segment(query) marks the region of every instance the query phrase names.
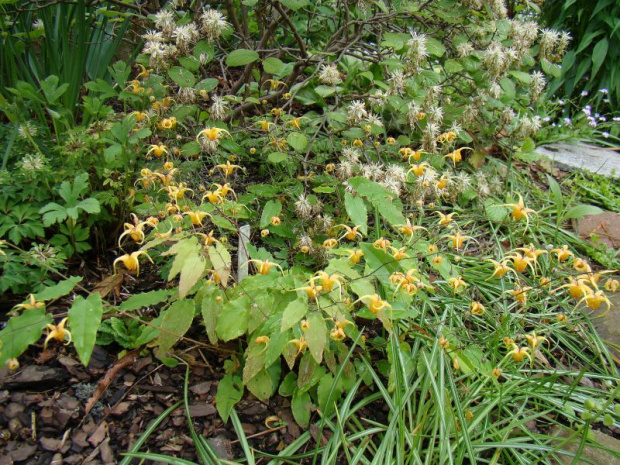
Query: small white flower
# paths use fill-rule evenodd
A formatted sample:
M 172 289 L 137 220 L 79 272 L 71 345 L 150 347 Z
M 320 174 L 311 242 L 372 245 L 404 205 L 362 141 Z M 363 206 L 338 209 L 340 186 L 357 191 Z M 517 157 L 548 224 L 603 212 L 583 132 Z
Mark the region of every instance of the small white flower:
M 609 89 L 603 88 L 599 90 L 599 92 L 605 95 L 607 95 L 609 91 L 607 90 Z
M 321 66 L 318 78 L 320 82 L 327 85 L 334 86 L 340 84 L 342 81 L 340 74 L 338 70 L 337 65 L 333 64 L 325 65 L 325 64 Z
M 353 100 L 349 106 L 347 112 L 347 120 L 349 124 L 353 125 L 357 124 L 369 115 L 368 114 L 364 102 L 357 100 Z
M 607 132 L 603 132 L 602 135 L 604 138 L 607 138 L 611 135 Z
M 200 18 L 202 32 L 206 34 L 208 39 L 213 40 L 217 40 L 229 25 L 229 23 L 225 20 L 225 16 L 216 10 L 208 9 L 209 10 L 204 10 Z
M 581 92 L 581 96 L 584 97 L 589 95 L 588 91 L 585 91 L 585 90 Z

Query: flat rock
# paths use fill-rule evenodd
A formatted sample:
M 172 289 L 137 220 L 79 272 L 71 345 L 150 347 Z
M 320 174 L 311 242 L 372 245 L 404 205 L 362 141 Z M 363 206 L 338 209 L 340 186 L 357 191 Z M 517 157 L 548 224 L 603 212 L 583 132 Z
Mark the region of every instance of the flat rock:
M 11 389 L 26 387 L 30 389 L 41 390 L 46 390 L 52 385 L 58 385 L 65 379 L 66 371 L 62 369 L 51 368 L 42 366 L 31 365 L 26 367 L 20 372 L 16 376 L 6 379 L 3 384 L 3 387 Z
M 571 144 L 563 142 L 537 147 L 535 152 L 540 155 L 554 162 L 558 168 L 569 171 L 580 169 L 585 170 L 608 177 L 620 178 L 620 152 L 611 149 L 592 146 L 580 143 L 578 144 Z
M 582 464 L 593 463 L 599 465 L 620 465 L 620 458 L 599 448 L 587 446 L 584 449 L 580 459 L 576 463 L 580 465 Z M 595 440 L 599 445 L 620 453 L 620 441 L 608 435 L 596 430 L 592 430 Z M 563 448 L 573 453 L 577 452 L 579 445 L 579 436 L 574 444 L 566 444 Z M 574 458 L 567 455 L 561 455 L 563 463 L 567 464 L 571 464 Z M 571 434 L 571 431 L 563 429 L 556 436 L 566 438 Z
M 607 244 L 611 248 L 616 249 L 620 249 L 620 214 L 613 212 L 603 212 L 603 213 L 592 215 L 588 215 L 576 222 L 576 229 L 579 237 L 588 239 L 592 236 L 597 236 L 599 242 Z
M 612 292 L 606 292 L 611 304 L 610 308 L 607 312 L 605 305 L 602 305 L 600 310 L 591 313 L 592 322 L 600 336 L 607 344 L 611 351 L 618 357 L 620 357 L 620 292 L 610 293 Z

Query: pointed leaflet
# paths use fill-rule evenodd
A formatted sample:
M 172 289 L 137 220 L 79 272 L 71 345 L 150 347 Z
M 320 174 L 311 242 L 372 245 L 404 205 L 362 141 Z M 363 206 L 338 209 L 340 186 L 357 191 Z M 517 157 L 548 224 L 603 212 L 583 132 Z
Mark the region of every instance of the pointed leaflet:
M 312 312 L 308 318 L 308 322 L 309 326 L 304 335 L 308 344 L 310 352 L 317 363 L 321 364 L 324 349 L 327 343 L 327 329 L 325 321 L 320 312 Z
M 360 230 L 363 234 L 367 234 L 367 209 L 366 205 L 361 197 L 357 196 L 354 197 L 351 193 L 347 192 L 345 194 L 345 207 L 348 215 L 352 222 L 354 226 L 361 226 Z
M 167 353 L 178 340 L 183 337 L 190 327 L 194 317 L 195 309 L 195 304 L 193 300 L 180 300 L 175 302 L 169 307 L 164 316 L 160 328 L 159 347 L 158 358 L 164 357 Z
M 205 326 L 210 343 L 214 345 L 217 343 L 218 339 L 216 331 L 217 319 L 224 305 L 224 301 L 222 296 L 223 292 L 214 283 L 207 283 L 200 292 L 202 295 L 201 311 L 203 318 L 203 322 Z
M 217 334 L 222 341 L 226 342 L 241 336 L 246 332 L 248 325 L 250 311 L 250 307 L 252 303 L 249 297 L 246 295 L 244 296 L 227 302 L 217 318 L 217 326 L 216 328 Z
M 307 392 L 297 389 L 293 395 L 291 402 L 291 409 L 295 420 L 299 426 L 304 428 L 309 425 L 310 415 L 310 411 L 312 407 L 310 396 Z
M 262 370 L 258 373 L 246 384 L 249 391 L 253 394 L 260 400 L 264 401 L 268 399 L 272 393 L 273 387 L 273 383 L 270 375 L 267 370 Z
M 209 248 L 209 257 L 211 261 L 213 269 L 218 275 L 222 286 L 227 288 L 227 284 L 231 270 L 231 258 L 230 254 L 223 244 L 219 242 L 216 245 Z
M 270 224 L 271 218 L 277 216 L 281 212 L 282 208 L 282 204 L 277 201 L 270 200 L 265 206 L 262 213 L 260 223 L 260 228 L 265 228 Z
M 181 276 L 179 286 L 179 295 L 181 299 L 185 297 L 189 291 L 198 281 L 202 275 L 207 265 L 200 245 L 195 235 L 182 240 L 175 244 L 166 252 L 161 255 L 176 255 L 169 273 L 168 280 L 173 280 L 180 272 Z
M 45 308 L 27 308 L 21 315 L 11 318 L 0 332 L 0 367 L 3 367 L 7 361 L 20 355 L 27 349 L 29 345 L 38 341 L 44 328 L 52 322 L 52 317 L 45 313 Z
M 79 357 L 83 364 L 88 366 L 96 340 L 97 332 L 100 326 L 103 310 L 101 295 L 98 293 L 93 293 L 85 299 L 78 295 L 68 313 L 70 328 L 73 342 Z
M 216 407 L 221 418 L 226 423 L 233 408 L 241 399 L 243 395 L 243 385 L 240 378 L 237 376 L 231 375 L 227 375 L 219 381 L 218 388 L 215 398 Z
M 280 331 L 283 332 L 291 328 L 305 316 L 308 310 L 308 303 L 305 299 L 298 298 L 287 305 L 283 313 L 281 322 L 281 326 Z
M 47 301 L 57 299 L 70 293 L 77 284 L 82 281 L 83 277 L 72 276 L 65 280 L 59 282 L 52 286 L 47 287 L 43 289 L 35 294 L 35 299 L 38 301 Z

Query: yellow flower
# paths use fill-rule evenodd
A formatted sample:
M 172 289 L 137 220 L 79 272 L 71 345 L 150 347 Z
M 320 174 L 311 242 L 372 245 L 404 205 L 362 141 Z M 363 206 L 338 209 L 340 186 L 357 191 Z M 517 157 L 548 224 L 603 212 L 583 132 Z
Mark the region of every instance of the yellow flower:
M 611 303 L 602 290 L 599 290 L 595 292 L 586 295 L 577 305 L 584 301 L 587 307 L 593 310 L 598 310 L 603 303 L 607 305 L 607 310 L 609 310 Z
M 271 262 L 268 260 L 263 261 L 259 260 L 250 260 L 248 261 L 254 263 L 258 274 L 265 275 L 269 274 L 270 272 L 271 267 L 275 266 L 275 267 L 280 269 L 281 272 L 283 272 L 282 267 L 276 263 Z
M 116 269 L 118 262 L 122 262 L 128 271 L 137 271 L 136 276 L 138 276 L 140 271 L 139 266 L 139 257 L 142 255 L 146 255 L 150 262 L 153 263 L 152 259 L 149 256 L 146 251 L 137 251 L 130 254 L 125 254 L 114 261 L 113 266 L 114 273 L 116 274 Z
M 439 215 L 440 219 L 438 223 L 439 225 L 444 226 L 448 225 L 449 224 L 454 221 L 452 217 L 458 214 L 455 212 L 448 214 L 447 215 L 440 212 L 435 212 Z
M 20 366 L 20 364 L 17 358 L 12 358 L 7 361 L 7 366 L 10 371 L 14 371 L 18 369 Z
M 46 325 L 46 326 L 49 331 L 48 335 L 45 340 L 44 345 L 44 349 L 46 348 L 50 340 L 56 340 L 62 342 L 66 345 L 71 342 L 71 333 L 65 329 L 65 325 L 68 319 L 64 317 L 58 325 L 54 325 L 50 324 Z
M 516 251 L 514 254 L 506 257 L 508 259 L 512 260 L 514 268 L 517 272 L 524 273 L 527 269 L 529 267 L 534 271 L 532 263 L 535 260 L 530 257 L 525 257 Z
M 606 290 L 610 292 L 617 292 L 620 288 L 620 281 L 619 281 L 615 279 L 608 279 L 605 283 L 605 290 Z
M 169 153 L 167 148 L 165 145 L 161 144 L 152 144 L 147 152 L 147 155 L 153 154 L 154 157 L 159 158 L 163 155 Z
M 573 266 L 575 270 L 583 273 L 591 273 L 591 268 L 588 263 L 584 260 L 580 258 L 576 258 L 573 263 Z
M 581 299 L 585 296 L 593 293 L 593 290 L 585 284 L 584 280 L 580 279 L 576 279 L 572 277 L 569 277 L 569 283 L 561 286 L 551 292 L 554 293 L 563 288 L 568 288 L 570 296 L 574 299 Z
M 418 230 L 425 230 L 427 229 L 421 226 L 414 225 L 413 226 L 411 222 L 408 218 L 406 224 L 402 225 L 398 225 L 396 226 L 399 233 L 409 237 L 413 236 L 414 232 Z
M 525 218 L 526 220 L 526 230 L 529 225 L 529 215 L 538 213 L 534 210 L 526 207 L 523 200 L 521 194 L 518 194 L 519 202 L 516 204 L 505 204 L 500 206 L 505 206 L 513 208 L 510 214 L 514 221 L 519 221 Z
M 411 163 L 410 168 L 407 172 L 407 176 L 411 171 L 416 177 L 418 177 L 423 175 L 425 171 L 429 166 L 427 162 L 422 162 L 424 163 L 416 164 L 412 164 Z
M 567 245 L 563 245 L 562 248 L 556 248 L 551 250 L 552 253 L 556 254 L 558 261 L 563 262 L 574 256 L 573 252 L 569 251 Z
M 363 146 L 363 144 L 362 140 L 358 139 L 355 139 L 352 143 L 353 146 L 358 148 Z
M 375 249 L 382 250 L 387 253 L 387 249 L 391 246 L 391 242 L 383 237 L 382 237 L 378 239 L 372 244 Z
M 506 292 L 512 295 L 519 304 L 523 307 L 525 307 L 527 303 L 527 292 L 531 290 L 531 287 L 525 287 L 521 288 L 519 285 L 515 285 L 513 289 Z
M 194 226 L 202 226 L 202 222 L 205 217 L 207 216 L 212 217 L 209 213 L 197 210 L 198 211 L 191 211 L 183 213 L 185 215 L 189 216 L 189 217 L 191 221 Z
M 273 216 L 270 220 L 270 224 L 275 227 L 275 226 L 279 226 L 281 223 L 281 219 L 277 216 Z
M 350 241 L 354 241 L 362 238 L 363 237 L 362 233 L 357 230 L 361 227 L 360 225 L 352 227 L 342 224 L 336 226 L 343 229 L 347 231 L 338 239 L 341 240 L 345 238 Z
M 270 339 L 268 336 L 260 336 L 255 339 L 255 343 L 258 344 L 263 344 L 267 345 L 269 343 Z
M 230 161 L 227 161 L 226 164 L 222 164 L 216 165 L 216 168 L 220 169 L 223 173 L 227 179 L 232 173 L 233 173 L 235 169 L 240 169 L 241 167 L 242 166 L 230 164 Z
M 382 310 L 386 308 L 392 309 L 391 305 L 387 302 L 382 299 L 378 294 L 374 294 L 370 295 L 366 295 L 361 297 L 353 303 L 360 301 L 366 305 L 374 315 L 378 314 Z
M 331 249 L 337 246 L 338 244 L 338 239 L 334 238 L 327 238 L 323 243 L 323 247 L 326 249 Z
M 364 254 L 362 250 L 348 250 L 349 256 L 349 261 L 354 264 L 358 264 L 363 256 Z
M 452 242 L 453 247 L 458 250 L 463 246 L 465 240 L 467 239 L 471 239 L 471 237 L 469 236 L 464 236 L 459 233 L 461 232 L 457 232 L 456 235 L 449 235 L 447 236 Z
M 531 362 L 532 360 L 531 356 L 529 353 L 530 349 L 527 347 L 520 347 L 513 343 L 512 345 L 512 349 L 509 353 L 509 355 L 512 355 L 514 361 L 517 362 L 521 362 L 526 357 L 530 359 Z
M 271 79 L 269 79 L 264 82 L 265 83 L 269 83 L 272 90 L 276 90 L 283 86 L 287 88 L 287 84 L 285 82 Z
M 309 285 L 294 289 L 293 288 L 294 291 L 301 290 L 305 291 L 308 297 L 313 300 L 317 300 L 319 294 L 323 289 L 321 285 L 317 286 L 312 279 L 311 281 L 310 279 Z
M 118 243 L 120 248 L 123 237 L 129 235 L 133 241 L 139 245 L 143 243 L 145 239 L 144 228 L 146 226 L 156 227 L 155 223 L 149 220 L 140 223 L 138 218 L 135 214 L 131 213 L 133 224 L 129 223 L 124 223 L 124 232 L 119 236 Z
M 232 136 L 227 130 L 215 127 L 207 127 L 199 132 L 196 138 L 197 142 L 201 137 L 207 138 L 210 141 L 214 141 L 220 139 L 224 135 Z
M 475 301 L 471 303 L 471 313 L 474 315 L 480 315 L 484 314 L 485 310 L 485 308 L 483 304 L 479 302 Z
M 503 371 L 501 368 L 497 367 L 492 370 L 492 374 L 495 378 L 499 378 L 502 375 Z
M 502 261 L 501 263 L 495 260 L 491 259 L 487 259 L 486 261 L 490 261 L 494 266 L 494 272 L 489 279 L 500 278 L 504 277 L 507 273 L 512 272 L 516 277 L 516 272 L 506 264 L 509 262 L 506 260 Z
M 461 276 L 457 276 L 459 277 L 452 277 L 447 279 L 447 283 L 453 290 L 454 294 L 458 293 L 466 287 L 469 285 L 463 280 Z
M 46 304 L 42 301 L 36 301 L 34 294 L 30 294 L 29 296 L 29 300 L 27 302 L 20 304 L 16 305 L 13 307 L 15 310 L 20 309 L 28 310 L 29 309 L 40 308 L 44 308 Z
M 302 336 L 298 339 L 289 340 L 287 344 L 294 344 L 297 348 L 297 355 L 298 355 L 303 352 L 308 348 L 308 345 L 303 336 Z
M 262 120 L 255 123 L 255 124 L 260 126 L 262 131 L 264 131 L 266 132 L 271 130 L 271 127 L 275 126 L 274 123 L 264 120 Z
M 270 232 L 268 229 L 265 229 L 261 230 L 261 237 L 264 237 L 262 238 L 269 236 Z
M 526 340 L 527 339 L 528 343 L 532 350 L 536 349 L 537 346 L 541 343 L 546 341 L 548 342 L 547 338 L 541 336 L 537 336 L 535 331 L 533 333 L 525 335 Z
M 462 156 L 461 152 L 466 149 L 472 150 L 474 150 L 468 147 L 462 147 L 444 156 L 444 158 L 450 158 L 450 160 L 452 160 L 455 166 L 458 162 L 462 161 Z
M 399 249 L 394 247 L 390 247 L 391 253 L 395 260 L 399 261 L 403 259 L 409 258 L 409 256 L 406 252 L 406 247 L 403 247 Z
M 386 140 L 386 143 L 389 145 L 394 145 L 396 143 L 396 139 L 392 137 L 388 137 Z
M 335 273 L 331 275 L 323 271 L 319 271 L 315 277 L 311 278 L 311 283 L 318 279 L 321 281 L 321 288 L 326 292 L 331 292 L 336 284 L 340 290 L 341 290 L 344 279 L 342 276 Z

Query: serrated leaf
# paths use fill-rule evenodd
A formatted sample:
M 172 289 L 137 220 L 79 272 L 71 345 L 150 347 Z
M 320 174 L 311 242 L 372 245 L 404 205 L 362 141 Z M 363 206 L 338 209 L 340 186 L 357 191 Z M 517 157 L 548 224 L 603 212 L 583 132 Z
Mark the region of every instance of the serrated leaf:
M 244 66 L 254 62 L 259 59 L 259 54 L 252 50 L 242 49 L 238 49 L 228 54 L 225 60 L 226 65 L 231 67 Z
M 306 314 L 308 310 L 309 306 L 307 301 L 299 298 L 288 304 L 284 311 L 282 315 L 281 326 L 280 331 L 283 332 L 291 328 L 301 320 Z
M 358 194 L 368 199 L 373 206 L 384 219 L 392 226 L 404 225 L 407 222 L 402 213 L 402 202 L 385 188 L 379 184 L 364 177 L 355 177 L 348 180 L 349 184 L 356 190 Z
M 249 348 L 246 351 L 246 358 L 243 370 L 243 383 L 247 385 L 248 382 L 262 370 L 264 369 L 266 353 L 266 348 L 264 344 L 251 344 Z
M 216 330 L 219 337 L 222 341 L 226 342 L 241 336 L 247 331 L 251 302 L 250 298 L 246 295 L 227 302 L 218 316 Z
M 9 319 L 4 328 L 0 332 L 0 367 L 4 367 L 7 361 L 11 359 L 19 356 L 32 344 L 38 341 L 44 328 L 52 322 L 52 316 L 45 313 L 45 308 L 31 308 L 23 311 L 21 315 Z
M 295 420 L 300 427 L 305 428 L 309 426 L 310 417 L 310 413 L 312 406 L 310 395 L 306 392 L 298 389 L 294 393 L 291 402 L 291 409 Z
M 216 245 L 209 248 L 209 256 L 213 268 L 219 276 L 221 285 L 225 288 L 227 285 L 229 277 L 230 277 L 232 262 L 230 254 L 226 248 L 221 242 L 217 242 Z
M 176 277 L 182 270 L 186 261 L 192 257 L 198 256 L 202 254 L 202 248 L 195 236 L 190 237 L 182 240 L 173 245 L 168 251 L 162 253 L 162 256 L 176 255 L 168 275 L 168 281 L 170 281 Z
M 265 206 L 262 213 L 260 223 L 260 227 L 261 229 L 266 227 L 270 224 L 271 218 L 279 215 L 282 209 L 282 204 L 278 201 L 270 200 Z
M 360 226 L 360 230 L 365 236 L 367 233 L 367 216 L 368 214 L 366 205 L 362 198 L 358 196 L 354 196 L 349 192 L 345 192 L 345 208 L 354 226 Z
M 183 337 L 190 327 L 193 321 L 195 312 L 195 304 L 193 300 L 184 299 L 174 302 L 166 311 L 161 323 L 160 330 L 158 358 L 164 357 L 178 340 Z
M 218 79 L 214 78 L 206 78 L 198 83 L 195 88 L 199 91 L 202 90 L 207 91 L 205 92 L 210 92 L 216 88 L 219 84 L 219 83 Z
M 426 45 L 428 53 L 433 56 L 440 57 L 444 55 L 446 50 L 445 46 L 437 39 L 433 37 L 427 37 Z
M 240 377 L 228 374 L 219 381 L 217 392 L 215 397 L 216 407 L 221 418 L 226 423 L 233 408 L 241 399 L 243 395 L 243 386 Z
M 300 133 L 290 133 L 287 138 L 287 143 L 295 150 L 299 152 L 305 151 L 308 146 L 308 139 L 304 134 Z
M 98 200 L 94 198 L 91 197 L 83 200 L 76 206 L 88 213 L 95 214 L 101 213 L 100 212 L 100 205 Z
M 200 292 L 202 295 L 201 310 L 203 321 L 210 343 L 214 345 L 218 342 L 216 330 L 217 320 L 218 316 L 222 310 L 224 305 L 224 301 L 222 296 L 222 292 L 217 286 L 212 283 L 208 283 Z
M 103 313 L 103 307 L 100 293 L 93 293 L 85 299 L 81 296 L 77 296 L 73 304 L 69 310 L 68 315 L 73 343 L 80 359 L 85 367 L 88 365 L 91 357 Z
M 285 64 L 279 59 L 275 57 L 270 57 L 263 60 L 263 67 L 266 73 L 273 74 L 277 74 L 281 71 Z
M 564 214 L 564 219 L 580 219 L 587 215 L 599 214 L 603 212 L 600 208 L 595 206 L 581 204 L 583 205 L 578 205 L 569 209 L 565 215 Z
M 193 287 L 199 280 L 202 276 L 205 270 L 207 265 L 206 261 L 202 255 L 196 254 L 190 256 L 185 259 L 180 273 L 179 288 L 179 298 L 184 299 Z
M 492 222 L 499 223 L 503 222 L 507 217 L 509 213 L 507 208 L 496 204 L 496 202 L 492 199 L 486 199 L 484 202 L 484 209 L 488 220 Z
M 309 325 L 304 334 L 311 354 L 317 363 L 321 364 L 324 349 L 327 343 L 327 329 L 325 321 L 320 312 L 312 312 L 307 319 Z
M 182 67 L 176 66 L 170 68 L 168 72 L 168 76 L 180 87 L 192 87 L 196 84 L 196 79 L 192 72 Z
M 54 285 L 45 288 L 34 295 L 36 301 L 45 301 L 54 300 L 69 294 L 73 290 L 75 286 L 84 279 L 81 277 L 73 276 L 68 279 L 61 281 Z

